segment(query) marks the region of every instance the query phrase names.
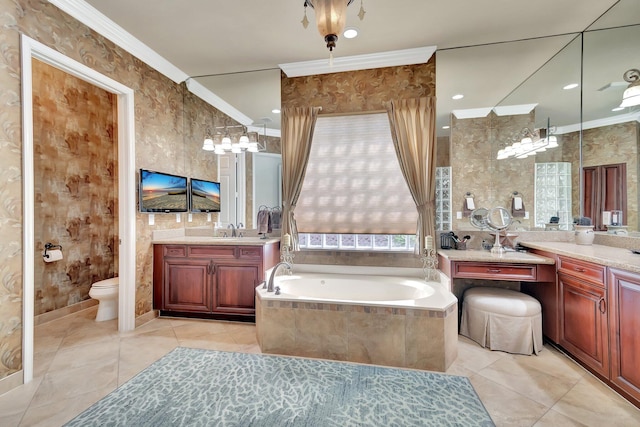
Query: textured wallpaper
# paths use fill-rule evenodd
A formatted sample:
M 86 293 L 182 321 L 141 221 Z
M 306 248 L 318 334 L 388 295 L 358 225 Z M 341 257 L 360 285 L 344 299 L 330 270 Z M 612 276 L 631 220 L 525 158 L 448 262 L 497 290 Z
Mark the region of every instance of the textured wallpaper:
M 414 98 L 425 96 L 435 96 L 435 55 L 425 64 L 411 65 L 326 74 L 289 78 L 283 73 L 281 80 L 281 101 L 283 107 L 322 106 L 321 114 L 362 112 L 367 111 L 377 111 L 385 109 L 385 103 L 393 99 L 401 99 Z
M 34 311 L 37 315 L 67 306 L 89 298 L 88 293 L 93 282 L 112 277 L 117 270 L 117 142 L 113 136 L 116 119 L 115 100 L 113 95 L 44 63 L 33 60 L 33 113 L 34 133 L 35 223 L 34 286 L 35 300 Z M 44 263 L 41 252 L 47 242 L 62 245 L 65 259 L 52 263 Z
M 523 197 L 523 202 L 526 210 L 533 212 L 534 194 L 534 158 L 502 160 L 496 160 L 497 150 L 502 147 L 516 134 L 526 127 L 531 128 L 534 121 L 534 113 L 514 116 L 498 116 L 493 111 L 484 118 L 458 119 L 452 115 L 451 140 L 452 191 L 452 203 L 454 215 L 453 230 L 472 229 L 467 216 L 460 220 L 456 219 L 455 211 L 463 211 L 464 196 L 468 191 L 475 196 L 475 208 L 483 207 L 489 209 L 499 206 L 510 208 L 511 194 L 517 190 Z M 519 218 L 523 226 L 528 227 L 533 217 L 532 213 L 529 219 Z
M 188 92 L 184 84 L 176 84 L 44 0 L 0 0 L 0 167 L 0 379 L 21 369 L 22 347 L 22 232 L 22 165 L 20 79 L 20 33 L 24 34 L 117 81 L 134 90 L 136 168 L 145 168 L 209 179 L 217 178 L 217 163 L 215 155 L 201 151 L 204 135 L 215 119 L 216 124 L 237 124 L 231 119 Z M 193 214 L 193 222 L 187 222 L 187 215 L 183 213 L 181 222 L 177 224 L 175 215 L 155 215 L 155 225 L 148 226 L 148 214 L 138 214 L 136 244 L 136 316 L 152 310 L 152 258 L 151 235 L 153 230 L 212 225 L 206 221 L 206 214 Z M 85 225 L 86 215 L 70 212 L 70 217 L 81 218 L 74 221 L 56 219 L 57 235 L 81 237 L 93 229 Z M 81 263 L 81 257 L 68 253 L 69 260 L 78 262 L 73 269 L 57 272 L 58 278 L 73 277 L 78 281 L 91 281 L 90 276 L 104 274 L 89 272 Z M 100 243 L 89 258 L 105 256 L 108 251 L 117 252 L 117 248 Z M 70 194 L 81 187 L 80 171 L 77 177 L 64 184 Z M 115 196 L 112 206 L 104 206 L 100 200 L 95 206 L 96 211 L 117 208 Z M 69 295 L 56 295 L 55 306 L 65 299 L 73 301 L 77 297 Z M 70 204 L 67 210 L 76 211 L 76 205 Z M 52 196 L 43 192 L 43 199 L 49 200 Z M 54 165 L 50 167 L 66 169 L 66 166 Z

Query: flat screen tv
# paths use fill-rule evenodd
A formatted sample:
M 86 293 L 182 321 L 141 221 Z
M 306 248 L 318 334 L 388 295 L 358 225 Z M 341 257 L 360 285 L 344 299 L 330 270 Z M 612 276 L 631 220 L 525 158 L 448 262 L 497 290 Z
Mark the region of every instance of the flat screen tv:
M 220 183 L 211 181 L 196 179 L 191 178 L 190 185 L 191 212 L 220 212 Z
M 188 186 L 186 177 L 142 169 L 140 169 L 139 204 L 140 212 L 159 213 L 184 212 L 188 212 Z

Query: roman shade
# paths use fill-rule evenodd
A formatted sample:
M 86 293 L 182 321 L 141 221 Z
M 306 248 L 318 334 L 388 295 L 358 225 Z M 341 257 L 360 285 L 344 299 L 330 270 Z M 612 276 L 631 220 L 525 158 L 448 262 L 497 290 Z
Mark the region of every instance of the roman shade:
M 399 166 L 391 135 L 388 115 L 384 112 L 341 116 L 318 116 L 313 136 L 307 169 L 295 212 L 298 231 L 309 233 L 407 234 L 415 235 L 418 215 L 415 205 Z

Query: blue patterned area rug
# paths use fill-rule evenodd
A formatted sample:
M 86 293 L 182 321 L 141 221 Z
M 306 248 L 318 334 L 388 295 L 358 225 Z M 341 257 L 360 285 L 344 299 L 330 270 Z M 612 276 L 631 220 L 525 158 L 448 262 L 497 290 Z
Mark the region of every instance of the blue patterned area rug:
M 431 372 L 301 358 L 213 351 L 178 347 L 69 422 L 66 426 L 242 426 L 297 426 L 341 427 L 350 426 L 494 426 L 493 422 L 467 378 Z

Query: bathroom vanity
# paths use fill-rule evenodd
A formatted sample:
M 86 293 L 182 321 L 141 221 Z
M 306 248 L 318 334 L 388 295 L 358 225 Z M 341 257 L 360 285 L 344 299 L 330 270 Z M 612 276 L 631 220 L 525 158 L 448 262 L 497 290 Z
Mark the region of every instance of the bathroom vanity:
M 247 321 L 255 321 L 255 287 L 265 279 L 264 272 L 275 265 L 279 260 L 279 239 L 237 238 L 220 238 L 186 236 L 153 242 L 153 293 L 154 309 L 160 310 L 161 315 Z
M 577 245 L 572 242 L 532 242 L 520 241 L 521 245 L 530 248 L 530 252 L 521 254 L 510 252 L 500 256 L 493 256 L 487 251 L 470 251 L 438 250 L 440 269 L 452 279 L 452 291 L 460 299 L 467 279 L 482 279 L 494 281 L 492 285 L 505 287 L 512 281 L 523 292 L 533 296 L 541 302 L 543 316 L 543 332 L 546 338 L 562 348 L 572 357 L 625 397 L 636 406 L 640 407 L 640 312 L 640 255 L 633 254 L 629 249 L 600 245 Z
M 595 244 L 584 246 L 566 242 L 532 242 L 522 244 L 531 248 L 533 253 L 547 257 L 554 257 L 557 261 L 557 281 L 543 286 L 534 286 L 523 282 L 522 291 L 531 294 L 541 302 L 544 315 L 552 319 L 543 330 L 545 336 L 568 352 L 571 356 L 634 404 L 640 408 L 640 298 L 640 255 L 633 254 L 631 250 Z

